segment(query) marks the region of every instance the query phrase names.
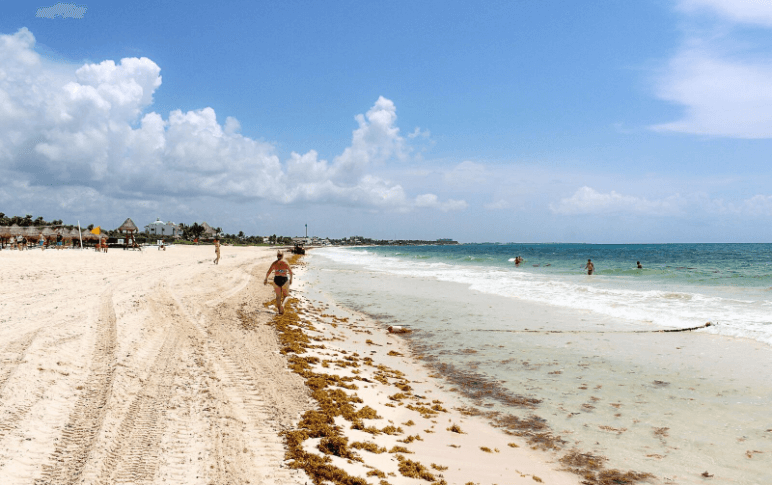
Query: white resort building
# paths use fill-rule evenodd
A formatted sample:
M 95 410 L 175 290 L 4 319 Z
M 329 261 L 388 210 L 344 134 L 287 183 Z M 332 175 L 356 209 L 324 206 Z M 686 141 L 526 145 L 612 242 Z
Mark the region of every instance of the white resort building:
M 172 222 L 164 222 L 159 219 L 145 226 L 145 233 L 152 235 L 165 236 L 178 237 L 182 235 L 181 231 L 178 225 L 177 225 Z

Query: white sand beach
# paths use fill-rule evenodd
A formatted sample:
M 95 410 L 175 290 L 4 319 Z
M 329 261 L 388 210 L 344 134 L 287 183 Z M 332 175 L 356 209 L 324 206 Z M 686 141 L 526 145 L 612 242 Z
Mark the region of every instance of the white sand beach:
M 105 254 L 87 250 L 0 252 L 0 464 L 1 484 L 150 483 L 154 484 L 311 483 L 322 479 L 292 467 L 283 431 L 297 430 L 302 414 L 321 407 L 302 377 L 288 368 L 293 352 L 283 354 L 280 328 L 299 328 L 322 344 L 300 352 L 314 373 L 356 378 L 348 387 L 326 387 L 360 397 L 355 409 L 371 408 L 375 412 L 363 421 L 366 430 L 353 429 L 342 417 L 335 417 L 336 433 L 348 443 L 372 443 L 371 451 L 350 446 L 348 458 L 320 451 L 321 438 L 304 440 L 302 449 L 350 475 L 340 483 L 521 483 L 578 484 L 580 477 L 563 471 L 550 453 L 532 450 L 526 441 L 489 426 L 484 418 L 468 416 L 452 408 L 459 404 L 425 368 L 408 358 L 405 343 L 368 320 L 309 297 L 299 280 L 283 324 L 270 303 L 274 292 L 261 281 L 275 253 L 264 248 L 223 248 L 220 265 L 213 265 L 214 252 L 212 246 L 176 246 L 162 252 L 150 247 L 141 252 L 113 250 Z M 404 475 L 404 464 L 431 473 L 415 479 Z

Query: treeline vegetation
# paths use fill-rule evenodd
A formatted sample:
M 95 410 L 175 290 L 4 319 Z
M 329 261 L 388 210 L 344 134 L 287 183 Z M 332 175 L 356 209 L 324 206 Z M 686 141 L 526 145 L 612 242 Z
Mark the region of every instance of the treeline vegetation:
M 23 217 L 17 216 L 8 217 L 4 213 L 0 212 L 0 226 L 8 226 L 17 225 L 23 227 L 53 226 L 74 227 L 73 225 L 64 226 L 63 221 L 61 220 L 45 221 L 44 218 L 40 216 L 34 219 L 32 215 L 27 215 Z
M 221 242 L 229 244 L 258 244 L 287 245 L 292 244 L 292 237 L 272 235 L 265 238 L 261 236 L 246 236 L 242 230 L 236 234 L 223 234 L 221 227 L 213 228 L 219 236 Z M 47 221 L 41 216 L 33 219 L 33 215 L 17 216 L 8 216 L 0 211 L 0 226 L 8 226 L 17 225 L 21 227 L 62 227 L 70 229 L 78 226 L 71 224 L 65 225 L 62 220 Z M 202 238 L 206 228 L 196 222 L 189 224 L 180 223 L 179 226 L 182 232 L 182 240 L 191 241 Z M 118 230 L 101 228 L 101 233 L 110 237 L 124 237 Z M 94 223 L 81 227 L 87 232 L 95 228 Z M 171 239 L 167 236 L 159 236 L 151 235 L 147 237 L 158 237 L 164 239 Z M 142 239 L 145 235 L 141 232 L 137 236 Z

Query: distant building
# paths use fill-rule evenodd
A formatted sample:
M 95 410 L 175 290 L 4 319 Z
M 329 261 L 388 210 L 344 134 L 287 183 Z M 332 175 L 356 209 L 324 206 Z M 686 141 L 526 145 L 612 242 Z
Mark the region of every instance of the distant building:
M 160 236 L 180 237 L 182 234 L 180 227 L 172 222 L 164 222 L 159 219 L 145 226 L 144 230 L 146 234 Z
M 202 238 L 207 239 L 212 239 L 216 236 L 218 235 L 216 230 L 210 226 L 210 225 L 205 222 L 204 221 L 201 225 L 204 229 L 204 230 L 202 234 Z

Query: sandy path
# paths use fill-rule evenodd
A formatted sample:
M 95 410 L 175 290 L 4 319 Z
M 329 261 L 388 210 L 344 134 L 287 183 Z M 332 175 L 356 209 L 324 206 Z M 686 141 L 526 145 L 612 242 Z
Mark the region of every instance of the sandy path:
M 259 248 L 224 248 L 220 266 L 212 265 L 212 247 L 173 247 L 162 253 L 153 249 L 142 252 L 111 250 L 108 254 L 74 251 L 3 251 L 0 255 L 0 434 L 0 480 L 1 484 L 158 483 L 305 483 L 305 475 L 283 467 L 284 447 L 277 433 L 289 426 L 308 405 L 308 393 L 300 378 L 287 370 L 272 328 L 260 325 L 246 333 L 239 325 L 238 312 L 244 311 L 267 323 L 273 314 L 261 305 L 272 296 L 270 288 L 262 286 L 262 278 L 273 253 Z

